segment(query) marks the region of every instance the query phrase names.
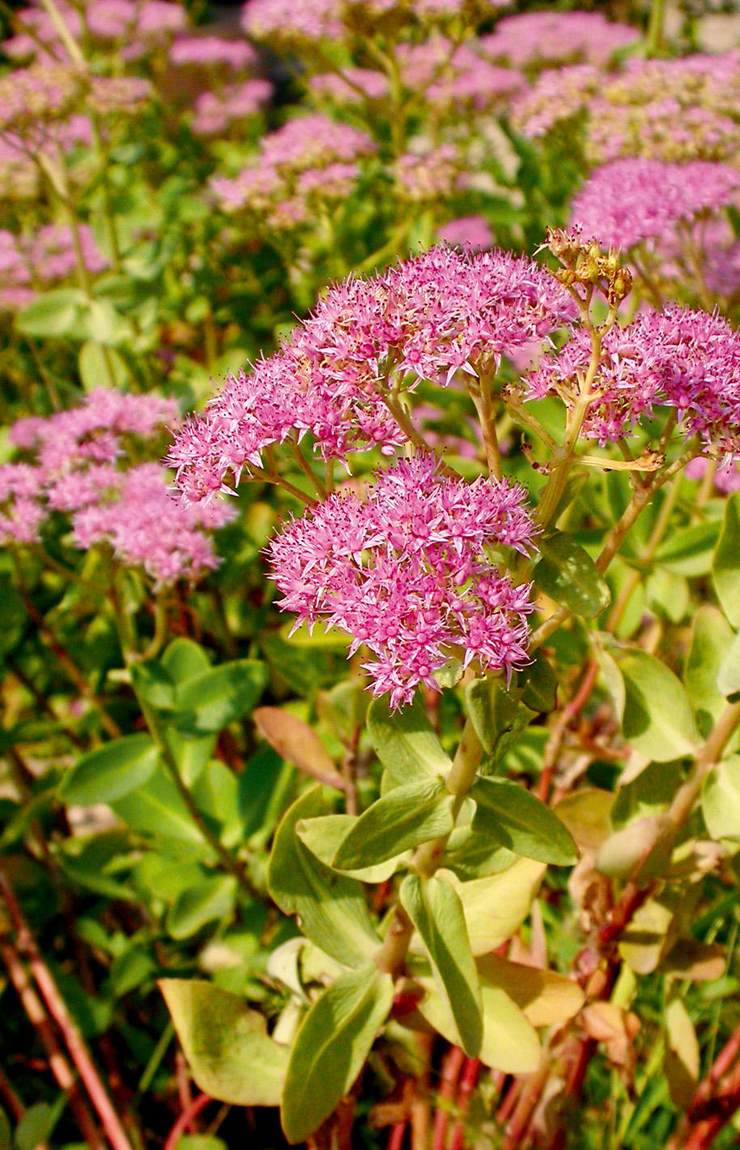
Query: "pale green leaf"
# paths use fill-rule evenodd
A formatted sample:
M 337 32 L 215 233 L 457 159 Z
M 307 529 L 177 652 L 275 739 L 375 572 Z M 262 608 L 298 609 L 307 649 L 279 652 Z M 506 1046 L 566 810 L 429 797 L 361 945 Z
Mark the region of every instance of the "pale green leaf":
M 620 660 L 619 664 L 625 683 L 626 698 L 622 723 L 624 737 L 633 748 L 656 762 L 666 762 L 692 754 L 698 746 L 699 738 L 690 702 L 685 689 L 677 677 L 663 662 L 643 651 L 634 650 Z
M 695 712 L 699 728 L 704 738 L 708 735 L 714 723 L 726 706 L 725 700 L 717 685 L 717 680 L 722 662 L 732 643 L 732 631 L 723 614 L 713 605 L 703 604 L 695 614 L 690 647 L 688 653 L 684 678 L 689 697 Z
M 367 729 L 370 740 L 393 785 L 399 786 L 426 778 L 436 778 L 447 773 L 453 764 L 443 748 L 428 719 L 421 697 L 418 692 L 411 704 L 397 711 L 391 711 L 386 701 L 382 699 L 374 700 L 369 707 Z
M 578 850 L 570 833 L 548 807 L 520 784 L 503 778 L 478 778 L 470 792 L 476 803 L 476 811 L 473 822 L 473 830 L 524 857 L 558 865 L 571 865 L 578 860 Z
M 714 554 L 713 565 L 713 577 L 715 589 L 724 613 L 733 627 L 740 628 L 740 492 L 736 492 L 727 499 L 723 522 L 719 540 Z
M 432 779 L 397 787 L 376 801 L 360 816 L 338 848 L 333 865 L 342 870 L 356 870 L 377 865 L 423 843 L 449 834 L 454 824 L 452 809 L 454 799 L 441 779 Z
M 59 787 L 59 796 L 67 804 L 86 805 L 114 802 L 140 787 L 150 779 L 157 765 L 158 751 L 149 734 L 137 733 L 116 739 L 82 756 L 77 762 L 63 777 Z
M 478 1056 L 483 1036 L 482 1003 L 478 977 L 470 945 L 462 904 L 452 884 L 439 876 L 425 879 L 411 873 L 404 880 L 400 889 L 400 898 L 402 905 L 420 936 L 432 966 L 437 985 L 446 998 L 463 1049 L 472 1057 Z
M 704 781 L 701 803 L 703 818 L 710 835 L 715 840 L 728 840 L 740 843 L 740 756 L 736 755 L 716 765 Z
M 451 883 L 459 896 L 463 909 L 472 953 L 476 956 L 486 954 L 511 938 L 527 917 L 546 868 L 544 864 L 527 858 L 519 858 L 505 871 L 462 883 L 451 871 L 441 870 L 436 873 Z
M 199 1089 L 219 1101 L 242 1106 L 279 1106 L 288 1060 L 288 1049 L 276 1043 L 267 1035 L 265 1019 L 257 1012 L 249 1009 L 241 998 L 202 980 L 164 979 L 159 983 L 192 1074 Z
M 293 1144 L 305 1141 L 330 1115 L 349 1090 L 363 1067 L 375 1039 L 392 1007 L 393 983 L 390 975 L 382 973 L 367 963 L 358 970 L 345 973 L 316 1000 L 302 1022 L 291 1051 L 281 1109 L 282 1125 L 288 1141 Z
M 362 886 L 355 880 L 335 872 L 321 862 L 303 843 L 296 833 L 297 824 L 312 817 L 327 813 L 320 787 L 315 787 L 299 798 L 285 814 L 276 834 L 268 869 L 268 886 L 273 899 L 284 913 L 300 915 L 303 932 L 318 946 L 338 961 L 349 966 L 364 966 L 368 957 L 380 946 L 367 906 Z

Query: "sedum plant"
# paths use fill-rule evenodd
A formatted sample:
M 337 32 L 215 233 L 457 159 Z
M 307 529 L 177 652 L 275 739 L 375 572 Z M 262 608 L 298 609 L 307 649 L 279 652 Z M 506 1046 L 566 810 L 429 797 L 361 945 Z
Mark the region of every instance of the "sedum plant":
M 547 240 L 550 269 L 497 251 L 461 254 L 442 247 L 376 276 L 336 286 L 276 354 L 237 378 L 177 435 L 169 457 L 187 507 L 249 479 L 293 487 L 297 460 L 304 510 L 281 527 L 266 549 L 282 608 L 311 643 L 321 629 L 344 634 L 353 677 L 331 694 L 334 717 L 354 714 L 354 749 L 341 774 L 308 727 L 271 707 L 257 713 L 258 728 L 275 747 L 321 781 L 299 795 L 276 829 L 267 872 L 268 893 L 301 931 L 271 953 L 268 969 L 286 999 L 269 1035 L 262 1018 L 205 983 L 166 979 L 161 985 L 201 1089 L 224 1101 L 280 1106 L 283 1131 L 290 1143 L 333 1144 L 361 1098 L 361 1081 L 391 1059 L 422 1084 L 433 1035 L 462 1051 L 471 1084 L 484 1069 L 528 1077 L 502 1145 L 514 1147 L 542 1093 L 552 1091 L 551 1146 L 561 1145 L 568 1103 L 577 1096 L 595 1042 L 604 1042 L 615 1067 L 628 1066 L 636 1018 L 628 1009 L 640 976 L 662 967 L 667 987 L 666 1071 L 676 1100 L 696 1070 L 696 1036 L 674 978 L 717 977 L 723 950 L 691 938 L 683 903 L 722 855 L 707 839 L 727 842 L 737 835 L 737 569 L 737 496 L 712 528 L 717 606 L 704 606 L 696 619 L 683 678 L 661 622 L 643 635 L 633 611 L 641 573 L 662 554 L 688 558 L 656 565 L 648 587 L 658 619 L 680 622 L 681 570 L 709 570 L 695 526 L 665 538 L 691 460 L 715 470 L 738 452 L 738 338 L 719 316 L 672 306 L 627 317 L 632 276 L 618 255 L 576 232 L 551 231 Z M 568 886 L 579 910 L 583 941 L 568 975 L 551 968 L 532 934 L 528 952 L 511 942 L 532 912 L 543 880 L 556 892 L 559 868 L 576 866 Z M 426 434 L 427 407 L 452 393 L 468 397 L 486 459 L 483 474 Z M 563 750 L 570 726 L 596 688 L 607 697 L 611 733 L 576 765 Z M 572 785 L 595 756 L 627 761 L 617 791 Z M 356 750 L 366 741 L 382 767 L 379 788 L 360 810 Z M 523 450 L 514 483 L 501 428 L 518 428 Z M 538 786 L 528 789 L 521 758 L 529 747 L 537 760 Z M 374 695 L 360 733 L 362 686 Z

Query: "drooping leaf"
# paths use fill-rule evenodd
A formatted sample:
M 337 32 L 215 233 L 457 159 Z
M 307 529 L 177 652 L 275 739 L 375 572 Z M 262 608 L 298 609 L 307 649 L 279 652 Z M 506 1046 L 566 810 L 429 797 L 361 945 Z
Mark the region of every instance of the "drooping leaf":
M 725 615 L 734 628 L 740 628 L 740 492 L 736 492 L 726 501 L 722 528 L 713 559 L 713 579 L 716 592 Z
M 143 785 L 154 773 L 158 760 L 157 748 L 148 734 L 138 733 L 116 739 L 82 756 L 72 768 L 63 776 L 59 789 L 60 798 L 69 804 L 84 805 L 112 802 L 121 798 Z
M 265 1020 L 261 1014 L 248 1008 L 241 998 L 202 980 L 164 979 L 159 983 L 188 1063 L 198 1087 L 213 1098 L 235 1105 L 254 1106 L 279 1106 L 288 1060 L 288 1049 L 275 1042 L 267 1035 Z
M 476 803 L 476 811 L 473 822 L 474 831 L 527 858 L 558 865 L 571 865 L 578 860 L 578 849 L 569 831 L 549 808 L 520 784 L 501 778 L 479 778 L 469 792 Z
M 461 883 L 451 871 L 439 870 L 437 874 L 451 883 L 459 896 L 463 909 L 472 953 L 476 956 L 486 954 L 513 936 L 527 917 L 546 868 L 544 864 L 525 858 L 519 858 L 503 872 Z
M 725 699 L 717 684 L 718 676 L 722 662 L 732 643 L 732 630 L 721 612 L 714 605 L 704 604 L 696 611 L 684 679 L 691 703 L 694 709 L 701 734 L 706 738 L 714 723 L 726 706 Z
M 368 956 L 380 946 L 369 914 L 362 886 L 355 880 L 331 870 L 312 854 L 297 835 L 296 826 L 301 821 L 327 812 L 320 790 L 317 786 L 299 798 L 286 813 L 275 836 L 268 872 L 268 887 L 273 898 L 283 913 L 300 915 L 304 934 L 342 964 L 359 967 L 366 964 Z
M 478 959 L 477 964 L 484 994 L 487 986 L 499 987 L 516 1003 L 533 1026 L 560 1025 L 576 1015 L 584 1002 L 585 994 L 576 981 L 555 972 L 514 962 L 493 954 L 489 954 Z
M 683 1001 L 675 996 L 669 1004 L 665 1012 L 666 1030 L 666 1045 L 664 1061 L 664 1069 L 668 1082 L 672 1100 L 678 1107 L 687 1108 L 691 1102 L 698 1083 L 700 1064 L 700 1050 L 693 1024 Z
M 299 770 L 325 784 L 343 789 L 344 783 L 325 747 L 313 729 L 301 719 L 287 711 L 274 707 L 260 707 L 255 710 L 253 717 L 258 731 L 273 748 L 286 760 L 294 764 Z
M 390 975 L 382 973 L 372 965 L 365 964 L 357 970 L 345 973 L 316 1000 L 302 1022 L 294 1041 L 287 1072 L 281 1110 L 282 1125 L 288 1141 L 293 1144 L 303 1142 L 326 1120 L 349 1090 L 364 1064 L 379 1030 L 390 1012 L 393 995 L 393 983 Z
M 373 700 L 368 711 L 368 732 L 370 740 L 393 785 L 399 786 L 428 778 L 436 778 L 447 773 L 453 764 L 442 747 L 427 716 L 421 697 L 417 694 L 412 703 L 398 711 L 392 712 L 384 699 Z
M 570 832 L 580 849 L 596 851 L 612 831 L 611 814 L 615 796 L 610 792 L 596 788 L 584 787 L 566 796 L 554 806 L 554 811 Z
M 707 829 L 714 840 L 727 840 L 740 843 L 740 755 L 736 755 L 714 766 L 704 782 L 701 801 L 702 813 Z
M 674 673 L 661 661 L 648 653 L 634 650 L 620 660 L 619 666 L 625 682 L 626 695 L 622 726 L 625 739 L 638 751 L 657 762 L 667 762 L 692 754 L 698 746 L 699 737 L 690 703 L 685 689 Z
M 535 584 L 554 600 L 566 606 L 576 614 L 589 618 L 597 616 L 610 604 L 610 593 L 606 582 L 598 572 L 593 560 L 583 548 L 565 533 L 555 532 L 539 544 L 541 558 L 534 570 Z
M 333 865 L 342 870 L 355 870 L 378 865 L 406 850 L 450 833 L 454 824 L 452 809 L 454 799 L 440 778 L 407 784 L 393 789 L 366 809 L 340 844 Z
M 483 1035 L 482 1002 L 478 976 L 471 948 L 462 903 L 450 882 L 440 877 L 425 879 L 411 873 L 404 880 L 400 889 L 400 899 L 404 909 L 418 931 L 431 964 L 437 985 L 446 998 L 462 1047 L 471 1058 L 479 1054 Z

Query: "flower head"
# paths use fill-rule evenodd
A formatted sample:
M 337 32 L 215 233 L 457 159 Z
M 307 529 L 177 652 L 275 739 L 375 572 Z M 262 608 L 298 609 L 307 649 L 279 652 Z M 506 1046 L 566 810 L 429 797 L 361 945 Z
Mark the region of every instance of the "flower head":
M 483 669 L 512 669 L 526 661 L 527 614 L 532 608 L 528 586 L 515 586 L 486 559 L 485 546 L 498 542 L 524 552 L 532 543 L 533 525 L 524 507 L 524 490 L 496 480 L 476 480 L 473 484 L 439 475 L 433 459 L 424 455 L 398 463 L 378 479 L 363 502 L 356 494 L 339 493 L 292 523 L 268 547 L 275 580 L 283 596 L 279 605 L 312 627 L 319 620 L 351 635 L 350 656 L 364 644 L 372 657 L 364 665 L 371 677 L 373 694 L 388 694 L 392 708 L 409 701 L 419 683 L 438 689 L 434 676 L 454 654 L 466 665 L 475 659 Z
M 627 436 L 637 419 L 663 404 L 675 408 L 686 435 L 699 434 L 708 453 L 740 454 L 740 336 L 719 316 L 669 305 L 663 312 L 642 311 L 628 327 L 613 326 L 604 337 L 602 360 L 596 382 L 598 397 L 589 409 L 583 432 L 603 444 Z M 591 339 L 586 331 L 578 328 L 560 353 L 547 357 L 530 377 L 531 396 L 556 393 L 570 403 L 577 378 L 587 368 L 591 353 Z

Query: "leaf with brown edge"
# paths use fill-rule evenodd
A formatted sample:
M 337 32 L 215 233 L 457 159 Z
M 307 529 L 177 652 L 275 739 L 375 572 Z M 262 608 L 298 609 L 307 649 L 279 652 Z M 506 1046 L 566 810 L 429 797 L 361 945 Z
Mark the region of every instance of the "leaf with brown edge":
M 490 953 L 476 961 L 483 991 L 488 986 L 495 986 L 506 992 L 533 1026 L 560 1025 L 576 1015 L 584 1003 L 585 994 L 577 982 L 558 973 L 514 962 Z

